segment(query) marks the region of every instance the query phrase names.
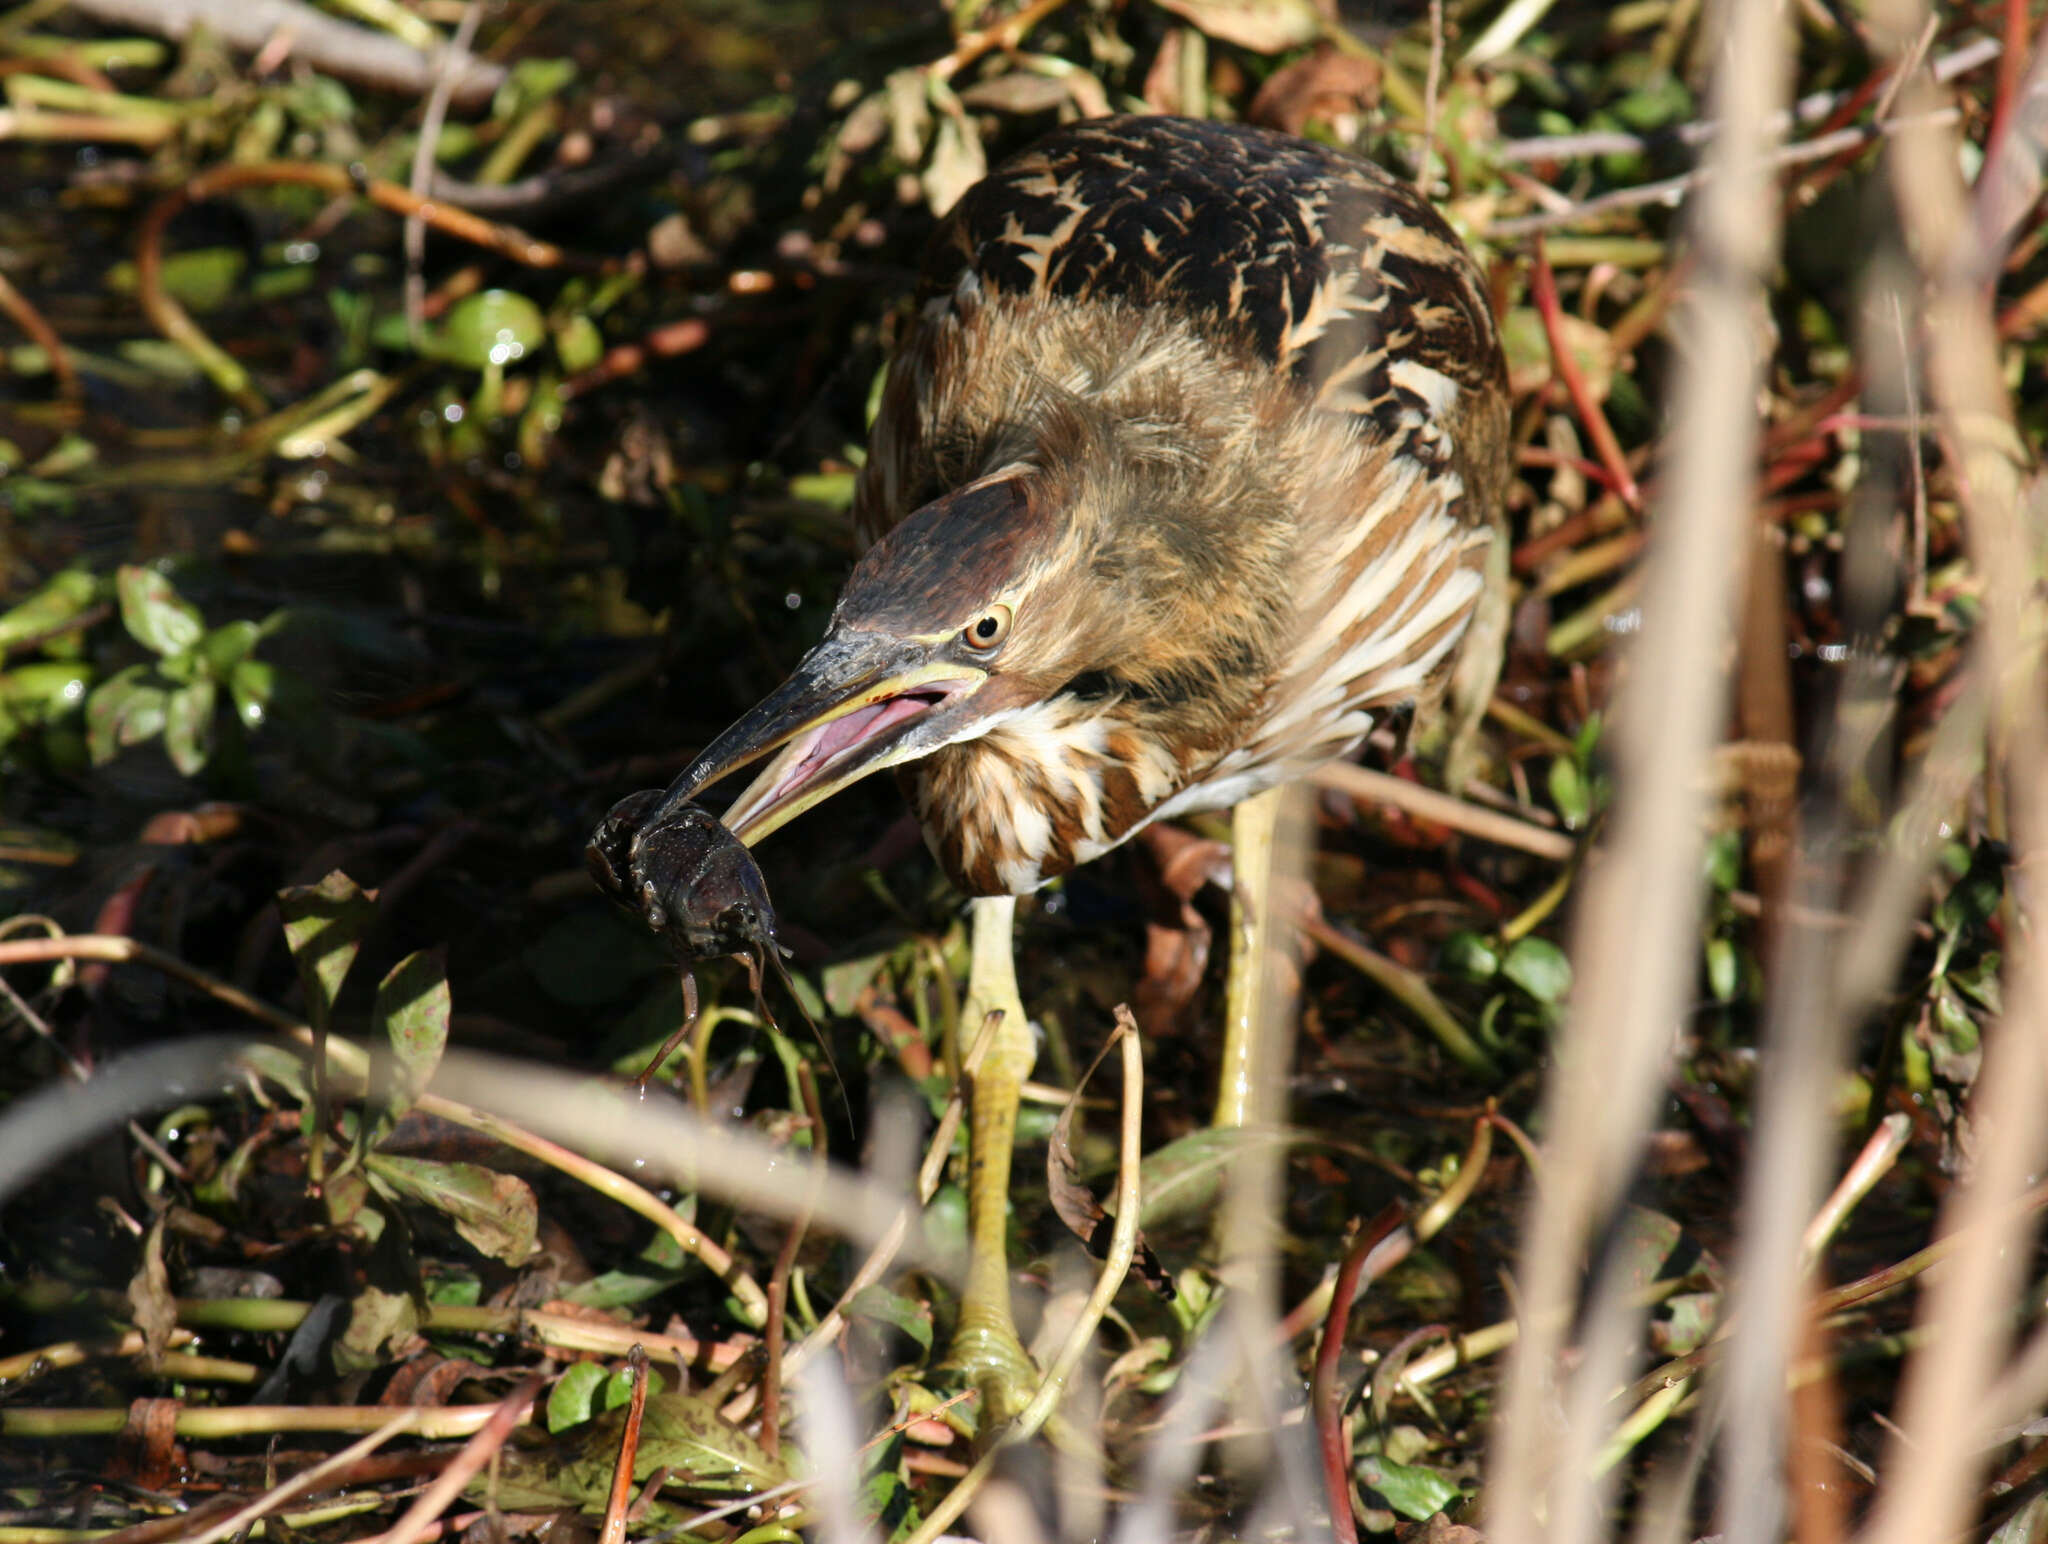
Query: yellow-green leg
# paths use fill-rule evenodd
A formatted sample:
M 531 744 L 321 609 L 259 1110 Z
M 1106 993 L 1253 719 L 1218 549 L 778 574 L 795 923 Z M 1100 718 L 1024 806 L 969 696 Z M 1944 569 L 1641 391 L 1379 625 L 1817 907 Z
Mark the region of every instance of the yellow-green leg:
M 969 987 L 962 1023 L 963 1040 L 971 1041 L 991 1011 L 1003 1014 L 969 1089 L 969 1262 L 957 1327 L 948 1360 L 981 1390 L 987 1428 L 1008 1420 L 1029 1400 L 1037 1376 L 1016 1332 L 1012 1314 L 1007 1239 L 1010 1174 L 1021 1088 L 1035 1062 L 1035 1047 L 1016 984 L 1013 949 L 1014 896 L 978 898 L 971 907 L 972 942 Z
M 1265 965 L 1281 936 L 1272 900 L 1275 835 L 1285 791 L 1277 788 L 1256 794 L 1236 805 L 1232 817 L 1234 885 L 1232 890 L 1230 948 L 1225 1004 L 1225 1031 L 1218 1096 L 1213 1121 L 1215 1126 L 1240 1126 L 1261 1115 L 1258 1084 L 1261 1048 L 1259 1039 Z

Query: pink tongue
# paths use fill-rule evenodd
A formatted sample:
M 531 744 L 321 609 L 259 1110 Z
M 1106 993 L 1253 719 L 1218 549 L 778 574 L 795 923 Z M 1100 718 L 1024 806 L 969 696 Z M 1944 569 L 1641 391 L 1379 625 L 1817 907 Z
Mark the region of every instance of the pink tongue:
M 924 710 L 930 704 L 921 698 L 904 695 L 852 711 L 826 725 L 815 744 L 804 759 L 806 767 L 826 762 L 845 748 L 875 736 L 892 726 Z

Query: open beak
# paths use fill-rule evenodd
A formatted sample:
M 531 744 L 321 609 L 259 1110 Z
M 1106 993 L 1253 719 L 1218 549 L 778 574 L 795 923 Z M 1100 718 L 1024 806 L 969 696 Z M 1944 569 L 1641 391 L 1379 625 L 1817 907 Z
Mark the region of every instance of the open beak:
M 903 641 L 875 631 L 829 635 L 805 657 L 789 679 L 723 733 L 671 784 L 657 810 L 640 823 L 642 830 L 660 824 L 714 781 L 772 751 L 780 750 L 733 803 L 723 820 L 732 833 L 750 845 L 806 809 L 870 773 L 923 754 L 952 738 L 949 708 L 975 693 L 988 679 L 987 673 L 957 662 L 932 661 L 929 641 Z

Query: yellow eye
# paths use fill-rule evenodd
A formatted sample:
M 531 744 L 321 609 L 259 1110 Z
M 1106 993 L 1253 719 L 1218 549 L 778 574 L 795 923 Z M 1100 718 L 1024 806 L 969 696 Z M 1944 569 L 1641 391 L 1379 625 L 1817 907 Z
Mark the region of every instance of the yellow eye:
M 962 639 L 969 648 L 979 651 L 993 650 L 1005 640 L 1010 630 L 1013 612 L 1009 606 L 999 603 L 992 606 L 963 629 Z

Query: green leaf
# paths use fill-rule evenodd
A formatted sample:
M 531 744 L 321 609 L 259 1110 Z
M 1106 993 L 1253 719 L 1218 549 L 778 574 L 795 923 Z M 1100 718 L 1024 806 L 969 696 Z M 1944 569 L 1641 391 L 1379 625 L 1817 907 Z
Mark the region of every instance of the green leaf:
M 1463 1493 L 1455 1481 L 1437 1471 L 1422 1467 L 1395 1463 L 1379 1454 L 1358 1459 L 1354 1471 L 1361 1484 L 1384 1498 L 1391 1509 L 1405 1517 L 1419 1521 L 1433 1517 L 1461 1498 Z
M 158 281 L 164 290 L 188 309 L 201 314 L 218 309 L 237 294 L 248 255 L 239 247 L 223 246 L 172 251 L 162 256 Z M 140 283 L 134 262 L 122 259 L 109 269 L 106 282 L 115 293 L 134 294 Z
M 779 1484 L 788 1472 L 781 1463 L 771 1458 L 754 1438 L 725 1420 L 713 1405 L 690 1394 L 666 1393 L 649 1397 L 644 1412 L 641 1447 L 635 1466 L 636 1480 L 664 1466 L 683 1484 L 747 1494 Z M 608 1427 L 623 1423 L 624 1411 L 613 1411 L 594 1424 Z M 617 1450 L 615 1435 L 605 1450 L 607 1458 Z
M 653 1274 L 614 1270 L 601 1273 L 589 1280 L 563 1290 L 559 1295 L 562 1300 L 581 1306 L 609 1310 L 630 1307 L 670 1289 L 689 1274 L 683 1270 Z
M 116 585 L 124 627 L 136 641 L 160 656 L 180 653 L 196 644 L 205 632 L 202 615 L 179 595 L 169 578 L 153 569 L 139 566 L 124 566 L 117 572 Z
M 1141 1227 L 1150 1232 L 1172 1220 L 1205 1210 L 1212 1204 L 1225 1171 L 1240 1155 L 1254 1149 L 1281 1148 L 1317 1140 L 1311 1133 L 1288 1127 L 1220 1127 L 1194 1131 L 1148 1154 L 1141 1164 Z
M 68 622 L 84 613 L 98 598 L 99 584 L 85 569 L 68 569 L 60 572 L 25 599 L 0 615 L 0 652 L 31 640 L 49 640 Z
M 235 1054 L 235 1063 L 283 1089 L 301 1104 L 309 1102 L 311 1095 L 307 1064 L 300 1053 L 285 1046 L 251 1042 Z
M 1655 1282 L 1702 1272 L 1718 1286 L 1719 1263 L 1687 1237 L 1681 1224 L 1668 1215 L 1639 1205 L 1626 1206 L 1605 1247 L 1621 1283 L 1630 1290 L 1644 1290 Z
M 263 630 L 254 620 L 240 619 L 207 632 L 200 642 L 198 651 L 209 671 L 216 679 L 225 678 L 241 663 L 250 656 L 263 635 Z
M 329 1024 L 332 1008 L 376 913 L 373 901 L 346 875 L 335 870 L 314 886 L 296 886 L 280 891 L 278 899 L 286 940 L 296 962 L 307 1003 L 307 1017 L 317 1030 Z
M 882 1449 L 860 1486 L 856 1500 L 860 1537 L 871 1537 L 878 1532 L 891 1544 L 909 1537 L 921 1525 L 921 1516 L 914 1502 L 913 1492 L 902 1476 L 899 1451 L 892 1454 L 893 1442 Z
M 748 1435 L 724 1420 L 713 1405 L 693 1395 L 679 1392 L 650 1393 L 644 1407 L 640 1439 L 633 1466 L 633 1479 L 644 1482 L 659 1469 L 669 1469 L 669 1484 L 715 1494 L 750 1495 L 783 1482 L 789 1472 Z M 602 1512 L 611 1487 L 627 1412 L 615 1408 L 563 1432 L 540 1451 L 508 1446 L 501 1455 L 501 1473 L 495 1477 L 480 1474 L 469 1493 L 509 1508 L 533 1511 L 572 1505 L 593 1514 Z M 655 1521 L 658 1508 L 650 1509 L 648 1521 Z
M 1573 738 L 1574 756 L 1582 766 L 1588 765 L 1599 743 L 1604 726 L 1602 714 L 1596 711 L 1588 716 Z
M 479 1252 L 514 1266 L 526 1262 L 537 1250 L 537 1203 L 530 1187 L 523 1180 L 473 1164 L 415 1159 L 373 1152 L 364 1162 L 368 1176 L 381 1189 L 429 1206 L 447 1216 L 459 1234 Z
M 1738 888 L 1741 876 L 1742 860 L 1742 847 L 1740 831 L 1728 831 L 1715 834 L 1709 838 L 1705 850 L 1705 874 L 1714 891 L 1725 894 Z
M 922 186 L 933 215 L 942 217 L 963 194 L 987 173 L 987 157 L 974 124 L 964 113 L 943 113 L 938 117 L 930 159 L 921 177 Z
M 434 342 L 434 354 L 453 363 L 474 369 L 511 364 L 540 346 L 547 336 L 545 317 L 540 307 L 529 298 L 512 290 L 487 289 L 466 297 L 451 308 Z
M 563 369 L 572 374 L 578 374 L 594 366 L 604 353 L 603 335 L 597 324 L 587 315 L 579 313 L 558 326 L 554 333 L 555 349 Z
M 394 1121 L 406 1112 L 429 1082 L 445 1050 L 452 1004 L 443 949 L 435 948 L 410 954 L 389 972 L 377 989 L 373 1010 L 373 1031 L 388 1039 L 395 1065 L 382 1119 Z
M 1476 983 L 1492 979 L 1499 971 L 1502 957 L 1495 942 L 1469 930 L 1461 930 L 1451 934 L 1445 941 L 1442 954 L 1442 969 Z
M 87 700 L 87 746 L 94 765 L 102 765 L 112 760 L 121 749 L 143 742 L 164 731 L 168 695 L 146 666 L 137 665 L 126 668 L 95 689 Z
M 1734 944 L 1726 938 L 1715 937 L 1708 940 L 1705 949 L 1705 962 L 1709 988 L 1716 1001 L 1726 1004 L 1734 1000 L 1740 984 L 1740 959 Z
M 1659 1323 L 1662 1331 L 1657 1348 L 1667 1356 L 1683 1356 L 1705 1344 L 1708 1336 L 1718 1325 L 1723 1296 L 1717 1292 L 1676 1293 L 1663 1304 Z
M 1970 926 L 1984 924 L 1995 914 L 2003 898 L 2006 851 L 2000 844 L 1980 842 L 1971 852 L 1967 869 L 1938 903 L 1934 912 L 1934 924 L 1944 932 L 1955 932 Z
M 578 1362 L 568 1367 L 550 1391 L 546 1406 L 546 1424 L 550 1433 L 556 1433 L 589 1420 L 599 1413 L 599 1399 L 610 1375 L 606 1366 L 596 1362 Z
M 1521 939 L 1510 949 L 1501 966 L 1502 974 L 1540 1003 L 1555 1005 L 1569 992 L 1572 976 L 1569 960 L 1560 948 L 1547 940 L 1532 936 Z
M 246 729 L 253 731 L 261 728 L 268 718 L 272 699 L 278 686 L 278 673 L 276 668 L 260 660 L 244 659 L 233 667 L 227 681 L 238 719 Z
M 203 770 L 211 754 L 216 687 L 211 678 L 200 678 L 168 694 L 164 729 L 165 751 L 180 774 L 191 777 Z
M 1985 1544 L 2033 1544 L 2048 1531 L 2048 1495 L 2037 1495 L 2011 1517 L 1987 1540 Z
M 853 1015 L 855 1003 L 860 994 L 891 961 L 892 950 L 885 950 L 827 964 L 821 974 L 825 1000 L 834 1015 L 847 1018 Z
M 1558 756 L 1551 761 L 1547 778 L 1549 792 L 1554 806 L 1568 829 L 1577 830 L 1583 828 L 1591 812 L 1590 795 L 1585 778 L 1573 760 Z
M 84 704 L 92 674 L 89 666 L 70 662 L 40 661 L 21 665 L 0 675 L 0 704 L 17 716 L 32 722 L 45 722 L 72 712 Z
M 930 1305 L 895 1292 L 877 1284 L 866 1287 L 848 1302 L 847 1311 L 851 1316 L 873 1320 L 898 1329 L 917 1342 L 921 1349 L 930 1351 L 933 1341 L 933 1320 Z
M 1999 976 L 2002 955 L 1997 950 L 1987 950 L 1971 965 L 1952 965 L 1946 973 L 1948 982 L 1993 1015 L 2002 1015 L 2002 997 Z

